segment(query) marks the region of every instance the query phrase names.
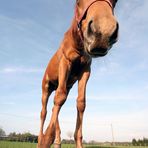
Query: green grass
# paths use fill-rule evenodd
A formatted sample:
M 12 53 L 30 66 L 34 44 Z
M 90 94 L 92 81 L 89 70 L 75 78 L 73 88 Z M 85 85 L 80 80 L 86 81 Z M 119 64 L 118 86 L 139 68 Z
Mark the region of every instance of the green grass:
M 12 142 L 4 141 L 0 141 L 0 148 L 36 148 L 36 144 L 23 142 Z
M 36 148 L 36 144 L 32 143 L 20 142 L 14 142 L 4 141 L 0 141 L 0 148 Z M 143 147 L 145 146 L 134 146 L 136 147 L 132 146 L 118 146 L 114 147 L 108 146 L 101 146 L 89 145 L 85 145 L 85 148 L 148 148 L 148 146 Z M 66 144 L 62 144 L 62 148 L 75 148 L 75 145 L 71 144 L 71 145 Z
M 14 142 L 4 141 L 0 141 L 0 148 L 36 148 L 36 145 L 38 145 L 34 143 L 20 142 Z M 75 148 L 75 146 L 71 144 L 71 145 L 66 144 L 62 144 L 62 148 Z
M 0 148 L 36 148 L 36 145 L 38 144 L 23 142 L 16 142 L 4 141 L 0 141 Z M 73 144 L 62 144 L 62 148 L 75 148 L 75 145 Z M 98 148 L 98 145 L 97 147 L 95 146 L 84 146 L 87 148 Z

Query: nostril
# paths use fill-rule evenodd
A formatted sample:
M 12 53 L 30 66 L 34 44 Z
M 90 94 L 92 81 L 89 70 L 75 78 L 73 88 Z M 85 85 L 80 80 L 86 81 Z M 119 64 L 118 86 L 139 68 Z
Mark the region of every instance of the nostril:
M 109 41 L 111 44 L 115 43 L 117 40 L 119 27 L 119 24 L 117 22 L 116 28 L 112 35 L 110 36 Z
M 99 24 L 97 27 L 93 19 L 91 20 L 90 20 L 87 26 L 87 33 L 88 37 L 95 37 L 100 38 L 102 36 L 99 26 Z
M 93 32 L 93 28 L 92 23 L 93 25 L 93 20 L 90 20 L 88 24 L 88 34 L 89 34 Z

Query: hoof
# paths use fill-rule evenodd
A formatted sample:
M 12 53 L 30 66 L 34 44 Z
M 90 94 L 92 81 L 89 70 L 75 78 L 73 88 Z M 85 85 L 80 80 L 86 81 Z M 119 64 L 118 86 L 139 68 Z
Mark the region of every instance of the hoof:
M 58 144 L 54 143 L 54 148 L 61 148 L 61 144 Z
M 76 148 L 84 148 L 82 144 L 76 144 Z
M 38 143 L 37 148 L 50 148 L 52 147 L 48 144 L 41 144 L 39 145 Z

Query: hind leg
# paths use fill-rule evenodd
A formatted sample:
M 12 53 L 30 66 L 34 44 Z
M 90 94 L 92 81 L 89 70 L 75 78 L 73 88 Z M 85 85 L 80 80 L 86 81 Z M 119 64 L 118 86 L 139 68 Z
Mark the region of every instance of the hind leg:
M 56 127 L 56 132 L 54 144 L 54 148 L 61 148 L 61 132 L 59 122 L 57 118 Z
M 54 148 L 61 148 L 62 147 L 61 144 L 61 129 L 60 128 L 59 121 L 57 118 L 55 133 L 56 131 L 55 135 Z M 72 86 L 70 87 L 68 87 L 67 90 L 67 95 L 68 95 L 70 90 Z
M 51 119 L 49 125 L 46 130 L 45 133 L 44 140 L 45 138 L 45 144 L 47 144 L 47 147 L 44 148 L 50 148 L 50 147 L 54 141 L 55 140 L 56 132 L 56 124 L 58 120 L 58 116 L 61 108 L 65 101 L 66 101 L 67 97 L 67 82 L 70 71 L 70 67 L 72 65 L 70 65 L 71 63 L 63 56 L 60 63 L 59 67 L 58 84 L 58 89 L 57 87 L 54 99 L 54 105 L 53 107 Z
M 42 145 L 44 138 L 43 130 L 44 124 L 46 118 L 47 110 L 47 106 L 49 95 L 52 94 L 47 91 L 43 91 L 42 94 L 42 108 L 40 116 L 40 121 L 41 119 L 40 126 L 40 132 L 38 138 L 38 148 Z
M 48 99 L 51 93 L 52 92 L 43 92 L 42 95 L 42 108 L 40 116 L 41 121 L 40 128 L 40 135 L 43 135 L 43 130 L 44 124 L 46 117 L 47 111 L 47 107 Z
M 43 130 L 44 124 L 46 117 L 47 111 L 47 107 L 48 99 L 51 94 L 53 90 L 49 85 L 49 80 L 47 81 L 48 80 L 44 78 L 43 80 L 42 87 L 42 108 L 40 116 L 41 123 L 40 124 L 40 133 L 38 138 L 38 147 L 40 147 L 39 145 L 43 145 L 41 144 L 44 143 L 44 137 Z

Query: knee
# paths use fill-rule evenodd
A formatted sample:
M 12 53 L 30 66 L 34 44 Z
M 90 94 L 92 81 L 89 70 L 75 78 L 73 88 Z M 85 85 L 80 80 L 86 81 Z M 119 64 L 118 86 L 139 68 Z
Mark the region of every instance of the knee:
M 41 118 L 45 118 L 46 114 L 47 114 L 47 110 L 43 108 L 42 108 L 40 116 Z
M 49 95 L 47 91 L 46 94 L 44 91 L 42 94 L 42 109 L 45 109 L 46 111 L 48 99 Z
M 58 89 L 57 88 L 54 100 L 54 104 L 58 106 L 62 106 L 66 100 L 67 96 L 67 90 L 62 88 Z
M 76 132 L 74 135 L 74 137 L 75 141 L 79 141 L 77 140 L 82 141 L 83 137 L 81 132 L 81 134 Z
M 77 107 L 78 111 L 83 112 L 85 111 L 86 104 L 85 99 L 86 98 L 78 98 L 77 101 Z
M 42 99 L 42 107 L 41 114 L 41 118 L 45 116 L 47 113 L 47 105 L 45 99 Z

